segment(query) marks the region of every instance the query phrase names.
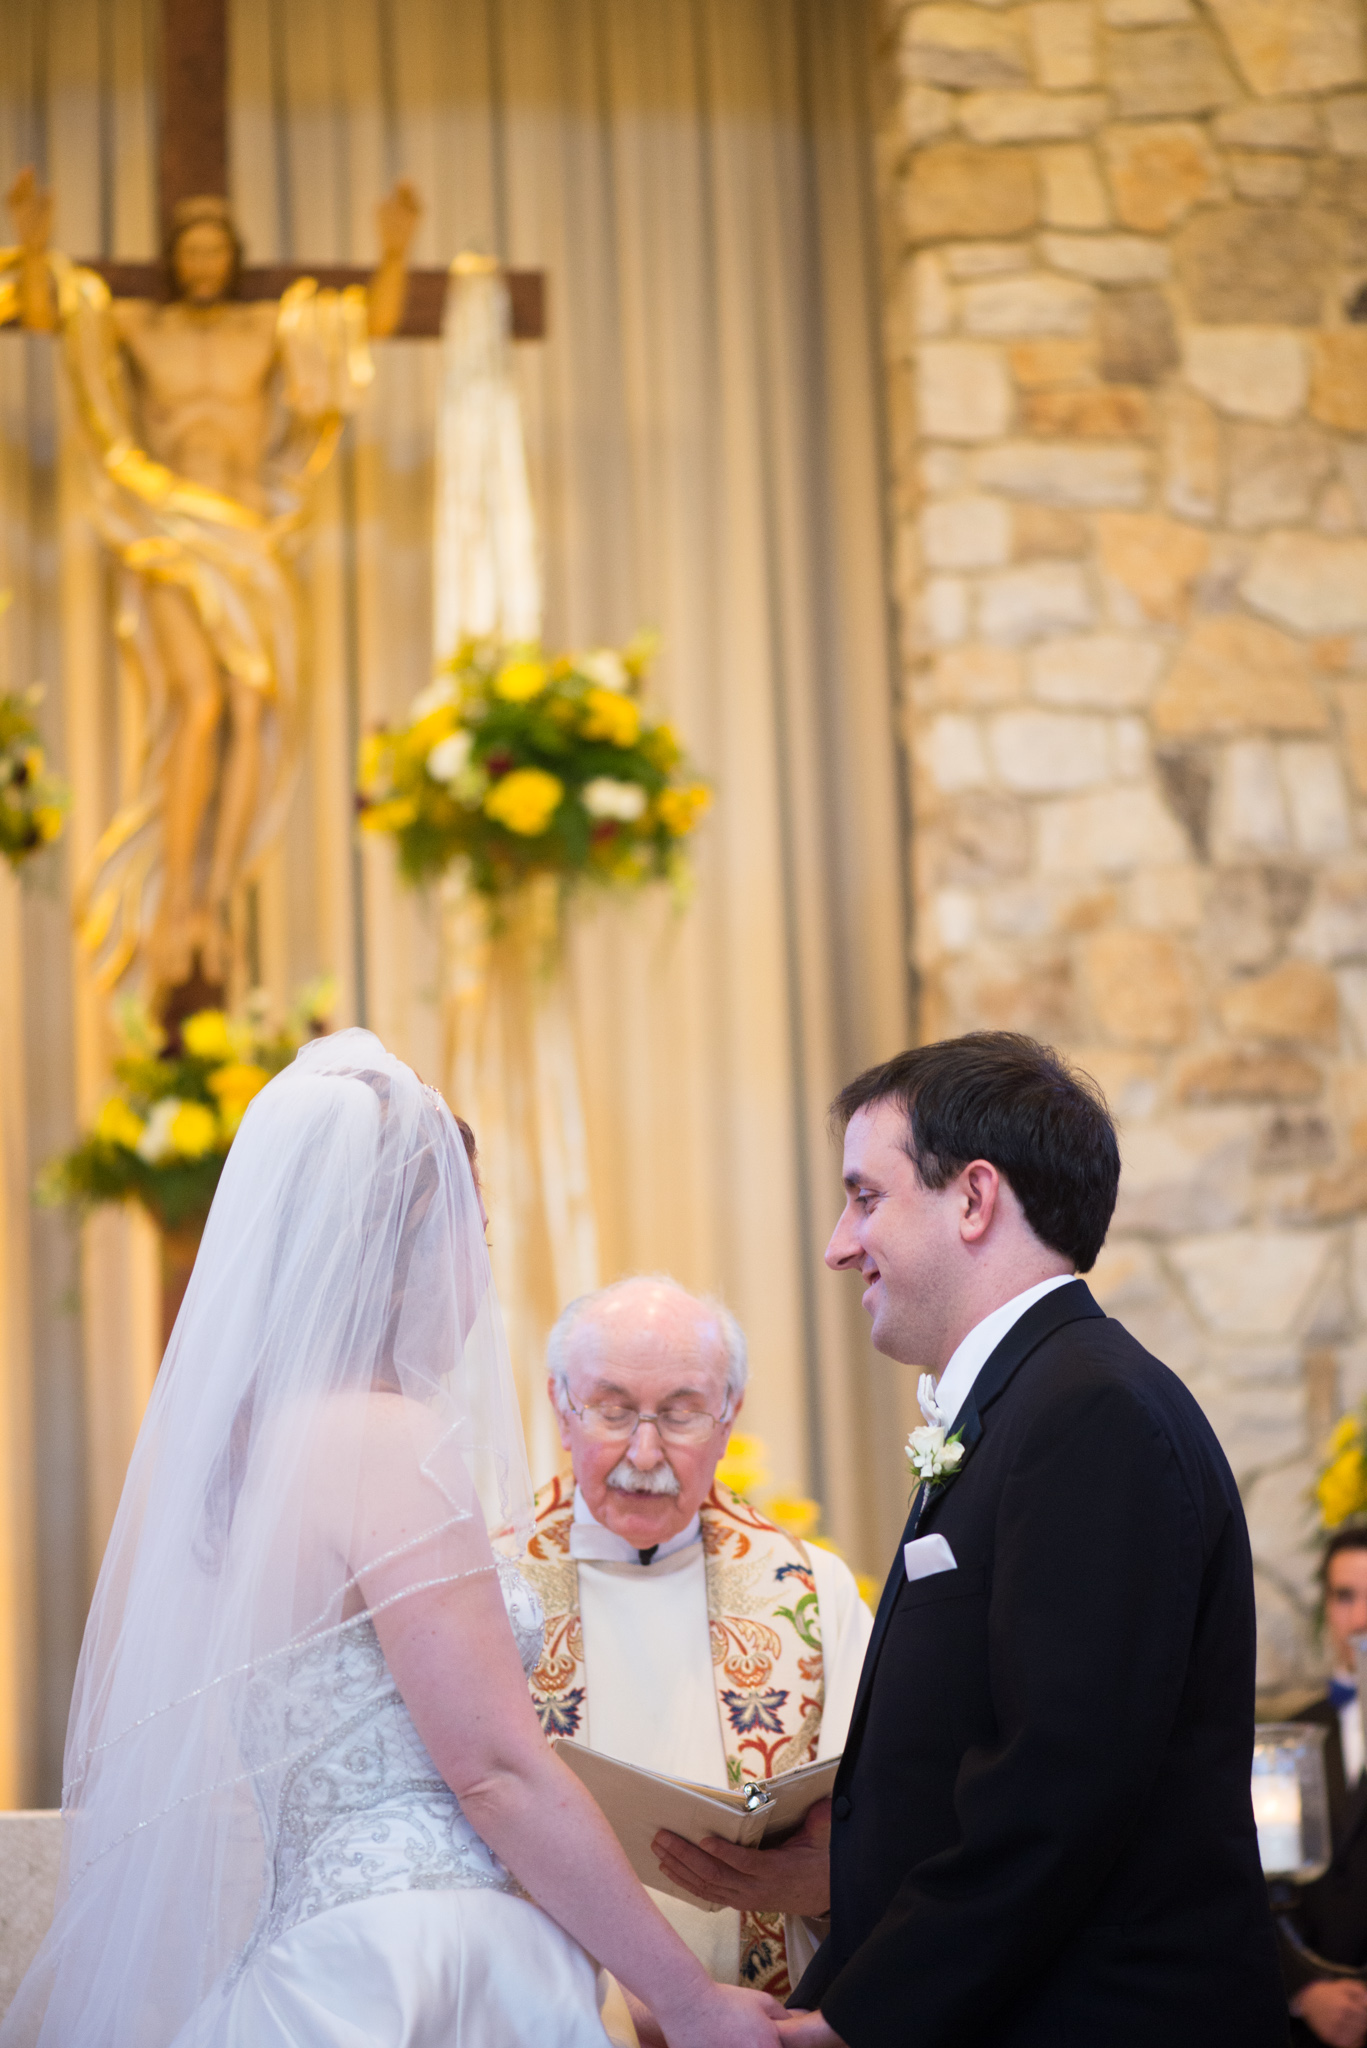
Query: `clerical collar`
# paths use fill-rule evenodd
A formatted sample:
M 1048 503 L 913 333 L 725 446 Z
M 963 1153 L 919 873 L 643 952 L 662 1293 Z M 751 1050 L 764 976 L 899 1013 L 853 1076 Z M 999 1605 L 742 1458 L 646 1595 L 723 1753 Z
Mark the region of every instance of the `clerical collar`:
M 684 1530 L 664 1543 L 642 1550 L 597 1521 L 588 1508 L 581 1492 L 576 1488 L 573 1518 L 570 1531 L 569 1544 L 571 1557 L 581 1561 L 648 1566 L 661 1563 L 699 1542 L 701 1537 L 700 1515 L 696 1515 Z

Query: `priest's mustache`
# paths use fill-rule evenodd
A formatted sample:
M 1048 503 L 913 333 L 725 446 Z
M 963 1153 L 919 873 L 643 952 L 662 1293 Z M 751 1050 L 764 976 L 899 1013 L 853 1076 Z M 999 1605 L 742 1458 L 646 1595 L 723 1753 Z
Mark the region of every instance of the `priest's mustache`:
M 648 1470 L 637 1469 L 625 1455 L 607 1476 L 606 1486 L 630 1493 L 673 1496 L 680 1492 L 680 1481 L 667 1461 Z

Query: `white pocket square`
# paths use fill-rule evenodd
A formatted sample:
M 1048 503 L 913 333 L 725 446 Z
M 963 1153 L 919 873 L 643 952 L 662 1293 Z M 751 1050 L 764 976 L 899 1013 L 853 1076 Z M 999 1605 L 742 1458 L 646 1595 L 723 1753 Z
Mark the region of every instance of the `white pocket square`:
M 908 1581 L 913 1582 L 935 1574 L 957 1569 L 957 1562 L 950 1545 L 943 1535 L 936 1533 L 910 1540 L 903 1547 L 905 1568 Z

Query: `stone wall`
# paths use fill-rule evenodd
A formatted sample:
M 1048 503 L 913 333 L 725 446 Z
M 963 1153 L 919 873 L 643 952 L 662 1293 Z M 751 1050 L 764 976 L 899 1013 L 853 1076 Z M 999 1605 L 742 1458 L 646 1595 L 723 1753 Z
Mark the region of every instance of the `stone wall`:
M 1367 9 L 1362 0 L 1043 0 L 1022 6 L 915 0 L 888 10 L 882 136 L 897 589 L 912 792 L 916 951 L 923 1037 L 998 1024 L 1057 1041 L 1097 1075 L 1121 1118 L 1125 1167 L 1118 1215 L 1096 1279 L 1103 1299 L 1190 1384 L 1218 1430 L 1245 1492 L 1259 1573 L 1264 1684 L 1291 1684 L 1317 1669 L 1306 1492 L 1318 1443 L 1341 1407 L 1367 1396 L 1367 329 L 1351 319 L 1367 279 Z

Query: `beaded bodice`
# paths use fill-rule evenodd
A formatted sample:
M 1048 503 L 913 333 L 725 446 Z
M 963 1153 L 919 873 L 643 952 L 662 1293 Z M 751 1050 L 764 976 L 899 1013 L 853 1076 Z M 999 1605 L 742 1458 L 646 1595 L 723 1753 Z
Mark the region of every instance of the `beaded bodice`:
M 429 1756 L 391 1677 L 370 1617 L 364 1615 L 320 1641 L 309 1644 L 253 1681 L 246 1744 L 267 1842 L 273 1853 L 271 1886 L 242 1960 L 296 1924 L 336 1905 L 411 1889 L 514 1888 L 514 1879 L 475 1830 Z M 542 1651 L 543 1617 L 538 1596 L 508 1559 L 497 1558 L 499 1582 L 524 1668 L 530 1676 Z

